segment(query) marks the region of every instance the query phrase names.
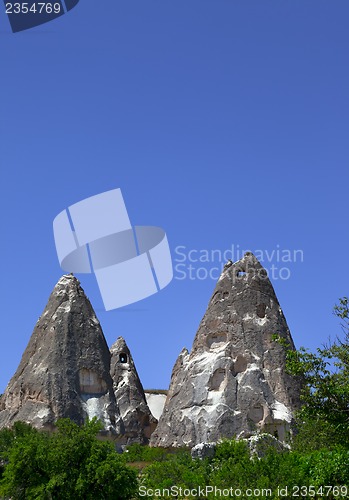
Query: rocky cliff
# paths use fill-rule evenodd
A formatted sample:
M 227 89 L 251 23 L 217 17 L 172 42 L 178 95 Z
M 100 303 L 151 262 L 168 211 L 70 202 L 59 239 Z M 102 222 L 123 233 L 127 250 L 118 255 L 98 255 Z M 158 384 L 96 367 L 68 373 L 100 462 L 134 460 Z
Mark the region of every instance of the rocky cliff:
M 293 410 L 299 406 L 300 382 L 285 373 L 285 348 L 273 340 L 273 335 L 278 334 L 294 348 L 293 342 L 285 318 L 266 272 L 253 254 L 247 253 L 241 261 L 227 263 L 220 277 L 198 330 L 190 353 L 185 349 L 181 352 L 173 369 L 169 392 L 158 426 L 150 439 L 153 446 L 193 446 L 200 442 L 215 441 L 223 437 L 247 437 L 257 430 L 264 430 L 284 440 L 290 428 Z

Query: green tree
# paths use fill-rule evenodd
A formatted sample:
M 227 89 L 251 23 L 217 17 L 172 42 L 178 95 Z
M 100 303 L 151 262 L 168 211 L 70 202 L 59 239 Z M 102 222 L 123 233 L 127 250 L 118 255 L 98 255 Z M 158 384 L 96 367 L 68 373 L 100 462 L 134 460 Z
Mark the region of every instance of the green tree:
M 169 454 L 167 460 L 163 461 L 156 461 L 144 469 L 142 473 L 141 485 L 154 490 L 158 489 L 166 491 L 171 489 L 172 486 L 190 490 L 198 488 L 199 486 L 204 487 L 208 482 L 208 478 L 207 469 L 208 461 L 192 460 L 190 453 L 186 450 L 182 450 L 175 454 Z M 174 494 L 169 491 L 167 495 L 164 493 L 162 498 L 174 498 Z M 201 496 L 195 495 L 196 500 L 200 500 L 206 498 Z M 192 498 L 191 496 L 185 498 Z
M 15 424 L 14 428 L 6 433 L 0 433 L 0 446 L 3 441 L 3 455 L 6 461 L 0 485 L 0 494 L 10 496 L 15 500 L 43 500 L 50 499 L 69 500 L 73 498 L 77 500 L 108 499 L 128 500 L 134 496 L 137 488 L 137 475 L 136 471 L 126 466 L 110 442 L 101 441 L 97 439 L 97 435 L 101 428 L 100 424 L 94 419 L 83 426 L 79 427 L 68 419 L 63 419 L 57 422 L 57 431 L 52 434 L 41 432 L 19 423 Z
M 48 439 L 48 435 L 40 432 L 24 424 L 19 422 L 15 424 L 12 435 L 7 434 L 8 447 L 5 453 L 6 463 L 0 485 L 0 492 L 16 499 L 28 499 L 45 498 L 42 494 L 44 490 L 44 485 L 48 480 L 46 468 L 46 460 Z
M 343 332 L 342 339 L 338 337 L 332 342 L 318 349 L 313 353 L 302 347 L 297 351 L 287 350 L 287 369 L 291 374 L 302 377 L 304 384 L 301 397 L 302 407 L 298 414 L 299 427 L 299 434 L 296 440 L 296 446 L 307 448 L 335 447 L 338 443 L 349 447 L 349 304 L 348 297 L 343 297 L 334 309 L 334 314 L 340 319 Z M 283 342 L 279 337 L 276 341 Z

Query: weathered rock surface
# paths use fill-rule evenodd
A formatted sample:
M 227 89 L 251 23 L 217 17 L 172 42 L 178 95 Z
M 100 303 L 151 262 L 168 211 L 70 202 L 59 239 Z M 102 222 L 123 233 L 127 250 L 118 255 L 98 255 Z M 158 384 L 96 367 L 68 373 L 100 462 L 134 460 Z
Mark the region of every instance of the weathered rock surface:
M 265 433 L 257 433 L 247 438 L 243 438 L 241 441 L 246 443 L 251 457 L 263 458 L 272 447 L 275 451 L 280 452 L 288 451 L 291 449 L 289 445 L 279 440 L 275 436 Z M 218 443 L 213 442 L 211 443 L 200 443 L 194 446 L 191 450 L 191 455 L 193 459 L 198 459 L 202 460 L 206 458 L 211 458 L 215 456 Z
M 279 440 L 274 436 L 269 434 L 263 433 L 258 433 L 244 440 L 247 444 L 250 452 L 250 456 L 253 457 L 263 458 L 268 452 L 272 447 L 275 451 L 280 452 L 288 451 L 291 449 L 288 444 Z
M 46 308 L 38 321 L 16 372 L 9 383 L 3 396 L 0 401 L 0 428 L 8 425 L 17 420 L 28 422 L 39 428 L 52 428 L 57 418 L 68 417 L 80 425 L 87 418 L 98 417 L 103 423 L 106 431 L 119 435 L 124 433 L 123 425 L 117 408 L 110 371 L 110 353 L 99 322 L 89 301 L 76 278 L 71 275 L 65 275 L 60 279 L 50 296 Z
M 285 348 L 271 339 L 277 333 L 295 348 L 283 313 L 266 272 L 253 254 L 247 253 L 239 262 L 226 264 L 217 284 L 195 338 L 191 353 L 184 349 L 180 354 L 173 369 L 170 387 L 164 410 L 157 428 L 150 439 L 153 446 L 193 446 L 199 443 L 217 441 L 223 437 L 247 437 L 258 431 L 268 432 L 284 441 L 291 424 L 293 411 L 299 404 L 300 382 L 285 373 Z
M 216 450 L 216 443 L 200 443 L 196 445 L 191 449 L 191 457 L 194 459 L 198 459 L 202 460 L 206 458 L 213 458 L 215 454 Z
M 123 443 L 128 444 L 135 442 L 144 443 L 148 443 L 149 439 L 157 424 L 157 420 L 153 416 L 150 411 L 146 401 L 145 394 L 129 349 L 124 339 L 120 336 L 110 349 L 111 353 L 111 373 L 115 396 L 124 426 L 125 433 L 123 437 Z

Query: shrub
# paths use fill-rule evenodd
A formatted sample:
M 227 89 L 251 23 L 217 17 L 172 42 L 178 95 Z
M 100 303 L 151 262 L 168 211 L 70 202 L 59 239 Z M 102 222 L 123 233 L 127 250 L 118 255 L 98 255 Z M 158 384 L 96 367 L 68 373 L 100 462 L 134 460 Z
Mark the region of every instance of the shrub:
M 121 458 L 116 452 L 111 443 L 99 441 L 96 436 L 101 427 L 95 419 L 81 428 L 66 418 L 57 422 L 57 432 L 51 435 L 36 430 L 22 424 L 16 424 L 10 434 L 3 433 L 3 440 L 9 444 L 4 447 L 7 457 L 7 461 L 0 484 L 0 493 L 16 500 L 24 499 L 29 500 L 43 500 L 47 499 L 58 500 L 90 500 L 98 498 L 100 500 L 128 500 L 134 497 L 137 490 L 137 472 L 126 466 Z

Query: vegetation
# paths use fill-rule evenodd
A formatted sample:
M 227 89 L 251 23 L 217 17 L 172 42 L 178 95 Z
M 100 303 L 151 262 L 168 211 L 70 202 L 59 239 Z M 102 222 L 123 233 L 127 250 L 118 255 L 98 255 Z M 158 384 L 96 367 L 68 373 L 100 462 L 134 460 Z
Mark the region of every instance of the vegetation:
M 217 446 L 215 457 L 211 459 L 197 460 L 192 460 L 189 453 L 169 454 L 167 461 L 155 462 L 144 469 L 141 480 L 140 492 L 148 493 L 148 498 L 157 498 L 160 491 L 163 498 L 173 498 L 174 493 L 179 493 L 178 498 L 210 500 L 216 498 L 218 490 L 225 491 L 227 496 L 230 491 L 230 498 L 280 498 L 280 488 L 285 493 L 284 497 L 301 496 L 308 498 L 349 498 L 349 450 L 339 447 L 331 452 L 324 450 L 305 453 L 297 452 L 279 452 L 271 448 L 262 458 L 252 457 L 245 442 L 232 440 L 224 441 Z M 332 491 L 325 495 L 325 486 L 332 486 Z
M 121 455 L 116 453 L 111 443 L 100 441 L 96 436 L 101 428 L 95 419 L 80 428 L 67 419 L 57 422 L 57 432 L 49 435 L 17 421 L 13 428 L 0 431 L 0 495 L 14 500 L 51 499 L 117 500 L 145 498 L 192 499 L 239 498 L 272 499 L 301 497 L 318 499 L 349 498 L 349 298 L 342 298 L 334 313 L 341 319 L 344 336 L 312 353 L 303 348 L 298 351 L 287 350 L 287 365 L 289 372 L 303 377 L 302 407 L 297 416 L 297 433 L 292 442 L 292 450 L 278 451 L 275 447 L 265 448 L 260 456 L 252 455 L 246 441 L 225 440 L 217 444 L 214 457 L 193 460 L 188 449 L 168 450 L 133 444 Z
M 135 443 L 127 447 L 125 454 L 125 458 L 128 463 L 135 463 L 139 462 L 144 463 L 148 463 L 162 461 L 167 460 L 169 454 L 171 450 L 163 448 L 159 448 L 146 446 L 136 443 Z M 178 452 L 178 450 L 173 450 L 173 452 Z
M 304 384 L 301 397 L 302 407 L 297 416 L 298 426 L 298 435 L 292 449 L 320 449 L 324 447 L 330 450 L 339 444 L 349 447 L 349 319 L 349 299 L 345 296 L 334 309 L 334 314 L 340 319 L 343 332 L 343 340 L 338 337 L 328 345 L 318 349 L 313 354 L 303 347 L 297 351 L 287 350 L 287 368 L 290 373 L 303 378 Z M 283 342 L 281 338 L 276 341 Z
M 74 499 L 95 500 L 114 499 L 126 500 L 132 498 L 137 489 L 137 472 L 126 465 L 111 443 L 98 440 L 96 437 L 102 426 L 94 419 L 81 428 L 68 419 L 63 419 L 57 422 L 57 432 L 51 434 L 40 432 L 25 424 L 19 422 L 15 423 L 12 430 L 5 429 L 0 432 L 0 461 L 3 465 L 1 473 L 0 488 L 0 494 L 13 499 L 39 500 L 50 499 L 69 500 Z
M 148 394 L 160 394 L 167 395 L 168 391 L 169 390 L 157 389 L 147 389 L 144 391 Z

